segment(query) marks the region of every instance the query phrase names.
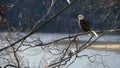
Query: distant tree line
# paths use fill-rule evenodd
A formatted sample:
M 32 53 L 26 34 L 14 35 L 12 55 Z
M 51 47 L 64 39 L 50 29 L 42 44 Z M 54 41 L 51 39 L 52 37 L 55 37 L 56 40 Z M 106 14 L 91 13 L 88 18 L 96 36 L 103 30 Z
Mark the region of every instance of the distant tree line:
M 119 25 L 120 19 L 120 2 L 116 0 L 110 1 L 112 0 L 106 0 L 100 1 L 102 0 L 93 1 L 91 0 L 81 1 L 77 0 L 79 1 L 74 4 L 67 10 L 55 19 L 50 23 L 45 26 L 41 29 L 40 28 L 39 32 L 62 33 L 77 33 L 81 31 L 78 26 L 77 23 L 77 17 L 79 14 L 83 14 L 84 15 L 86 19 L 88 19 L 93 26 L 94 26 L 93 29 L 96 30 L 104 30 L 108 28 L 108 27 L 114 23 L 116 23 L 116 27 L 113 28 L 116 29 L 120 29 L 120 23 Z M 25 32 L 29 32 L 29 31 L 33 26 L 38 19 L 42 19 L 45 15 L 48 9 L 48 6 L 52 5 L 50 4 L 52 3 L 48 1 L 50 0 L 31 0 L 27 1 L 27 0 L 24 1 L 18 0 L 20 2 L 9 0 L 10 1 L 5 0 L 1 0 L 3 1 L 0 1 L 0 5 L 6 5 L 8 8 L 9 9 L 5 11 L 4 14 L 8 22 L 9 27 L 8 25 L 10 31 L 16 31 Z M 64 8 L 64 5 L 68 5 L 67 1 L 59 0 L 53 4 L 55 5 L 53 6 L 52 6 L 48 14 L 44 19 L 47 19 L 51 17 L 56 13 L 62 8 Z M 0 31 L 4 31 L 6 30 L 3 25 L 2 27 L 0 24 Z M 16 4 L 15 6 L 13 5 Z

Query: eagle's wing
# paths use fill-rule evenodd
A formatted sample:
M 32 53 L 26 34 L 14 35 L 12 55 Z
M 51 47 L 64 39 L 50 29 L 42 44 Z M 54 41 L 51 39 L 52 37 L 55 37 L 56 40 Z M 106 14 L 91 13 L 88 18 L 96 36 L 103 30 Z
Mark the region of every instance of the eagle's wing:
M 98 36 L 96 32 L 92 30 L 92 27 L 90 23 L 88 22 L 90 21 L 85 20 L 82 20 L 78 21 L 78 23 L 79 27 L 83 30 L 81 31 L 91 31 L 97 38 Z
M 91 31 L 92 27 L 90 23 L 86 20 L 82 20 L 78 22 L 80 28 L 84 31 Z

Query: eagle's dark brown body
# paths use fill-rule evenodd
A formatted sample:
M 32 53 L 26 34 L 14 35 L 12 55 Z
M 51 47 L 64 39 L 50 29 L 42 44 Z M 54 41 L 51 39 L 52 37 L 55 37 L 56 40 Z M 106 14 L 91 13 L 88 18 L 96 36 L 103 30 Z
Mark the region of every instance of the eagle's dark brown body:
M 86 20 L 78 20 L 78 24 L 82 31 L 87 32 L 87 31 L 91 31 L 92 29 L 92 27 L 90 23 Z

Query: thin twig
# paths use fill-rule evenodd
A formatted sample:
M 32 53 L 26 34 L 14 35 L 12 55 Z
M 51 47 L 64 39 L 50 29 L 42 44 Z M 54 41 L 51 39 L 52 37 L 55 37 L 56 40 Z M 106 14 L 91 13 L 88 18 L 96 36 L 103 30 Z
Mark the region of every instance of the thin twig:
M 47 24 L 51 21 L 62 13 L 68 8 L 72 5 L 72 3 L 76 2 L 78 0 L 75 0 L 75 1 L 71 3 L 71 4 L 66 6 L 66 7 L 61 10 L 56 14 L 52 17 L 46 21 L 38 21 L 38 22 L 32 31 L 28 34 L 22 38 L 13 43 L 9 46 L 7 46 L 3 48 L 0 49 L 0 51 L 2 51 L 9 48 L 11 46 L 15 46 L 15 44 L 16 44 L 30 36 L 36 32 L 41 28 Z M 41 23 L 42 23 L 42 24 L 41 25 Z

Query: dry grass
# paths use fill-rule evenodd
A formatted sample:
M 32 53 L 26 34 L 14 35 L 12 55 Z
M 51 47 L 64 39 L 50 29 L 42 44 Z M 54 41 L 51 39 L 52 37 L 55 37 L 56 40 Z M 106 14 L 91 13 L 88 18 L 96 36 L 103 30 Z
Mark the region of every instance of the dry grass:
M 88 48 L 92 49 L 103 50 L 105 50 L 118 51 L 120 52 L 120 44 L 103 44 L 101 45 L 93 45 L 90 47 Z

